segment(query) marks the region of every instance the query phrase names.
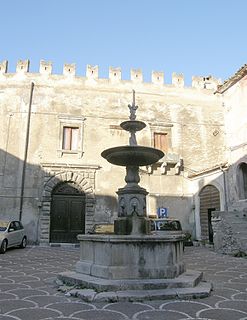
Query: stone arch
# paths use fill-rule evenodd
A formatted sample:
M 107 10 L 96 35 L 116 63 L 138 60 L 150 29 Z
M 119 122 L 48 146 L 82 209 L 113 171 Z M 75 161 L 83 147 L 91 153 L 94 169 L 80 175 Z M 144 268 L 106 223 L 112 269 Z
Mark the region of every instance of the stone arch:
M 201 239 L 204 240 L 208 241 L 213 242 L 213 232 L 211 222 L 211 213 L 214 211 L 218 211 L 221 209 L 220 192 L 216 186 L 212 184 L 208 184 L 201 189 L 199 193 L 200 205 L 200 217 L 201 235 Z
M 85 206 L 85 232 L 92 226 L 93 221 L 93 217 L 95 206 L 95 200 L 94 187 L 91 181 L 87 172 L 79 172 L 66 171 L 60 172 L 48 177 L 44 185 L 42 196 L 41 206 L 40 223 L 40 243 L 49 244 L 50 220 L 52 193 L 59 184 L 67 182 L 73 182 L 79 190 L 85 194 L 86 201 Z
M 68 194 L 76 196 L 85 195 L 84 191 L 80 188 L 81 187 L 74 182 L 68 181 L 64 182 L 63 180 L 62 182 L 57 184 L 53 189 L 52 191 L 52 195 L 64 195 Z

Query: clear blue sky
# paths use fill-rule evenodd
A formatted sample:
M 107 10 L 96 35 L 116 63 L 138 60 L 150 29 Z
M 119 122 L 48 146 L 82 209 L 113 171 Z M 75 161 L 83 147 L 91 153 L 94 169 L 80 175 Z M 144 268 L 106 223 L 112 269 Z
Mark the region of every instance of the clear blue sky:
M 0 27 L 0 60 L 9 60 L 9 72 L 15 72 L 16 62 L 20 59 L 30 59 L 30 72 L 38 72 L 40 59 L 53 61 L 53 73 L 62 73 L 63 63 L 77 63 L 77 74 L 84 76 L 86 64 L 99 65 L 99 77 L 108 77 L 108 66 L 121 67 L 123 79 L 130 79 L 130 68 L 142 68 L 145 82 L 150 80 L 152 70 L 165 72 L 166 82 L 170 83 L 172 72 L 183 73 L 189 86 L 192 75 L 211 75 L 225 80 L 239 69 L 243 64 L 247 63 L 247 0 L 1 0 L 0 5 L 1 10 Z

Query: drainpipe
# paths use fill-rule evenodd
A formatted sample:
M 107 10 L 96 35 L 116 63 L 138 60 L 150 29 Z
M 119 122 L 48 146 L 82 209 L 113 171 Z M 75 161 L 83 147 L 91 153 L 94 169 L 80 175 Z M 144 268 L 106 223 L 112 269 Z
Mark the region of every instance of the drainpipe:
M 24 191 L 25 179 L 26 167 L 28 151 L 29 142 L 30 128 L 31 112 L 32 102 L 33 96 L 34 84 L 35 83 L 31 82 L 30 96 L 29 101 L 28 115 L 27 120 L 26 136 L 25 143 L 25 147 L 23 165 L 22 172 L 21 187 L 20 202 L 19 219 L 21 222 L 22 218 L 23 204 Z
M 226 182 L 225 171 L 222 167 L 221 165 L 220 168 L 221 172 L 222 170 L 223 176 L 224 192 L 225 201 L 225 205 L 224 207 L 225 211 L 228 211 L 227 197 Z

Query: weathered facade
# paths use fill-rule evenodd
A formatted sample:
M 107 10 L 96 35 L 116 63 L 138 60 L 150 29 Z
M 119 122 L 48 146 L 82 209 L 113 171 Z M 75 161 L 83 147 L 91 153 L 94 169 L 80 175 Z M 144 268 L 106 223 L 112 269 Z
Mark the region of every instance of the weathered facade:
M 228 162 L 227 169 L 224 173 L 225 185 L 225 189 L 227 201 L 226 206 L 224 211 L 215 213 L 213 221 L 214 227 L 214 242 L 216 250 L 225 253 L 238 255 L 247 254 L 247 65 L 244 65 L 230 78 L 221 85 L 217 90 L 217 94 L 221 95 L 222 103 L 224 108 L 227 158 Z
M 241 145 L 241 152 L 236 147 L 237 135 L 232 141 L 227 137 L 232 136 L 232 126 L 237 125 L 234 132 L 239 134 L 237 127 L 240 122 L 233 123 L 231 114 L 226 112 L 228 102 L 232 113 L 238 117 L 237 108 L 246 113 L 246 107 L 236 101 L 238 95 L 244 94 L 241 88 L 231 98 L 217 90 L 218 80 L 211 77 L 193 77 L 191 87 L 185 87 L 183 76 L 178 74 L 172 74 L 172 84 L 164 84 L 164 74 L 160 72 L 152 72 L 152 83 L 143 83 L 141 70 L 131 70 L 130 80 L 121 80 L 121 68 L 109 68 L 109 79 L 98 78 L 98 67 L 87 66 L 85 78 L 76 75 L 75 65 L 64 65 L 63 75 L 52 74 L 52 64 L 41 60 L 39 73 L 29 73 L 29 61 L 19 61 L 15 73 L 8 73 L 6 60 L 0 64 L 0 119 L 1 123 L 0 148 L 0 217 L 21 218 L 27 229 L 30 242 L 48 244 L 52 242 L 73 242 L 77 233 L 87 232 L 95 222 L 112 222 L 117 215 L 116 190 L 124 185 L 124 168 L 113 166 L 101 157 L 101 152 L 106 148 L 128 144 L 128 134 L 118 125 L 128 118 L 128 105 L 132 100 L 132 89 L 136 91 L 137 117 L 148 125 L 137 136 L 138 145 L 154 146 L 164 150 L 165 156 L 160 162 L 150 167 L 141 167 L 141 185 L 149 191 L 147 206 L 148 214 L 155 214 L 158 208 L 164 207 L 168 209 L 169 216 L 179 218 L 183 228 L 191 233 L 194 239 L 210 241 L 211 233 L 211 211 L 216 210 L 225 210 L 229 207 L 239 209 L 240 203 L 246 208 L 246 195 L 242 189 L 240 202 L 230 190 L 244 181 L 243 175 L 234 181 L 234 167 L 246 169 L 246 117 L 241 116 L 241 140 L 237 145 Z M 237 107 L 232 106 L 233 100 Z

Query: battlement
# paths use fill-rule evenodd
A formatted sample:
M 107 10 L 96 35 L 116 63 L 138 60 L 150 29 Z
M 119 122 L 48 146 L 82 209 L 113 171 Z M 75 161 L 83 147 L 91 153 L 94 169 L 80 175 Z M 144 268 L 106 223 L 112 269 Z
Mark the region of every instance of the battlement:
M 217 86 L 221 84 L 221 80 L 211 77 L 213 76 L 202 77 L 204 76 L 193 76 L 191 86 L 196 89 L 203 89 L 216 90 Z M 99 66 L 86 65 L 86 77 L 88 81 L 95 81 L 99 79 Z M 109 80 L 113 83 L 117 83 L 122 81 L 122 73 L 121 68 L 117 67 L 109 67 Z M 164 72 L 156 71 L 152 71 L 151 77 L 151 81 L 155 86 L 159 86 L 170 85 L 165 83 Z M 29 60 L 18 60 L 16 67 L 16 75 L 24 75 L 29 73 L 30 64 Z M 39 71 L 40 75 L 44 76 L 48 76 L 52 74 L 52 62 L 48 61 L 40 60 Z M 63 69 L 63 76 L 65 77 L 72 78 L 76 77 L 76 64 L 64 64 Z M 143 83 L 143 75 L 141 69 L 131 69 L 130 74 L 130 81 L 137 84 L 139 83 Z M 171 85 L 178 88 L 183 88 L 185 83 L 183 74 L 172 73 L 172 81 Z M 0 77 L 3 75 L 8 73 L 8 62 L 9 61 L 5 60 L 0 63 Z

